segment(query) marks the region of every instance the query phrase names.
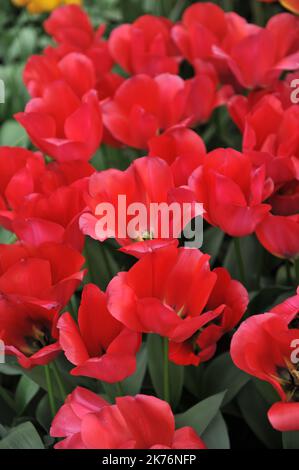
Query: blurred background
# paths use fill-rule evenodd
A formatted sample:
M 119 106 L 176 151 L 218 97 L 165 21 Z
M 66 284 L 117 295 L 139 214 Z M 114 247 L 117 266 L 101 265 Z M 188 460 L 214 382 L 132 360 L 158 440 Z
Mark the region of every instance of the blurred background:
M 39 53 L 51 41 L 44 32 L 42 26 L 44 19 L 48 16 L 44 14 L 29 14 L 25 8 L 19 8 L 13 5 L 10 0 L 1 0 L 0 15 L 1 38 L 0 45 L 0 79 L 4 80 L 6 95 L 5 104 L 0 105 L 0 145 L 13 145 L 28 146 L 28 140 L 23 130 L 11 119 L 14 113 L 23 110 L 28 97 L 22 82 L 22 71 L 27 58 L 34 53 Z M 146 13 L 165 16 L 175 21 L 179 20 L 182 12 L 186 7 L 195 2 L 191 0 L 84 0 L 84 6 L 89 13 L 96 27 L 103 22 L 107 25 L 106 35 L 117 25 L 124 22 L 131 22 L 139 16 Z M 279 4 L 273 4 L 261 3 L 255 0 L 217 0 L 212 3 L 217 4 L 227 11 L 234 10 L 249 20 L 259 24 L 265 24 L 269 17 L 282 10 Z

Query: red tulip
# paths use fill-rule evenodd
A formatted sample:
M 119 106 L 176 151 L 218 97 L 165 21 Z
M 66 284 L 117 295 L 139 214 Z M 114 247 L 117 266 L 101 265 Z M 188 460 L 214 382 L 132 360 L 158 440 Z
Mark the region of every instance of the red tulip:
M 299 207 L 299 187 L 298 183 L 299 167 L 299 140 L 297 134 L 297 130 L 299 123 L 299 114 L 297 105 L 290 105 L 286 107 L 280 95 L 268 94 L 259 99 L 257 95 L 251 95 L 248 100 L 238 97 L 232 100 L 230 104 L 230 111 L 235 121 L 243 132 L 243 149 L 250 157 L 254 167 L 258 168 L 262 166 L 266 167 L 266 174 L 274 181 L 274 189 L 273 193 L 266 202 L 271 205 L 271 212 L 256 226 L 256 233 L 261 244 L 274 255 L 284 258 L 297 258 L 299 254 L 299 221 L 298 217 Z
M 38 97 L 42 96 L 47 86 L 58 80 L 64 80 L 76 94 L 80 98 L 92 89 L 96 89 L 100 100 L 105 99 L 113 95 L 116 90 L 124 80 L 124 78 L 114 73 L 107 71 L 97 70 L 97 65 L 94 63 L 93 58 L 81 52 L 69 52 L 61 58 L 49 53 L 45 55 L 35 55 L 30 57 L 25 67 L 23 75 L 23 79 L 28 91 L 32 97 Z
M 258 167 L 262 164 L 266 164 L 267 175 L 272 178 L 277 188 L 282 184 L 292 180 L 298 178 L 299 172 L 298 155 L 299 157 L 299 141 L 296 130 L 299 124 L 299 113 L 298 106 L 293 105 L 284 110 L 283 104 L 278 97 L 271 95 L 266 95 L 255 103 L 247 102 L 239 98 L 232 101 L 230 107 L 231 113 L 235 121 L 240 127 L 243 133 L 243 150 L 250 153 L 254 165 Z
M 297 259 L 299 256 L 299 215 L 298 214 L 291 216 L 276 216 L 270 213 L 256 229 L 256 234 L 261 244 L 271 253 L 275 256 L 288 259 Z
M 200 136 L 190 129 L 183 127 L 173 127 L 162 134 L 154 137 L 148 142 L 150 157 L 158 157 L 164 159 L 170 166 L 173 175 L 175 186 L 179 186 L 187 184 L 189 177 L 193 171 L 202 163 L 203 157 L 206 153 L 205 145 Z
M 216 342 L 227 328 L 237 323 L 245 311 L 248 301 L 248 294 L 241 284 L 236 281 L 232 281 L 225 270 L 210 270 L 209 257 L 194 249 L 169 246 L 143 256 L 127 273 L 122 272 L 112 279 L 107 289 L 108 299 L 108 308 L 112 315 L 130 329 L 139 332 L 155 333 L 168 338 L 178 344 L 173 346 L 173 352 L 170 357 L 178 363 L 199 363 L 201 355 L 210 354 Z
M 123 325 L 113 318 L 107 309 L 106 302 L 106 295 L 95 285 L 90 284 L 84 287 L 81 304 L 79 308 L 78 319 L 78 326 L 69 313 L 63 314 L 58 323 L 59 333 L 59 341 L 64 352 L 69 361 L 76 366 L 71 372 L 72 375 L 84 376 L 91 377 L 111 383 L 121 381 L 133 374 L 136 368 L 136 354 L 140 346 L 140 335 L 127 329 Z
M 24 199 L 27 195 L 33 192 L 36 184 L 44 170 L 44 162 L 41 154 L 31 152 L 23 148 L 11 147 L 0 147 L 0 224 L 11 231 L 12 212 L 9 210 L 16 208 Z
M 240 283 L 232 279 L 227 271 L 223 268 L 215 268 L 212 272 L 217 275 L 216 281 L 204 310 L 210 311 L 219 309 L 220 304 L 224 306 L 221 315 L 215 321 L 193 336 L 182 343 L 171 341 L 169 347 L 169 357 L 174 363 L 182 365 L 192 365 L 197 366 L 201 363 L 209 360 L 214 356 L 216 349 L 217 343 L 225 333 L 232 330 L 240 321 L 246 309 L 248 302 L 248 295 L 246 291 Z
M 222 9 L 218 6 L 210 2 L 198 3 L 190 6 L 184 11 L 181 24 L 174 26 L 172 30 L 172 35 L 176 44 L 186 59 L 191 63 L 195 63 L 196 59 L 207 59 L 211 58 L 213 45 L 218 44 L 227 32 L 226 16 Z
M 68 5 L 63 7 L 56 9 L 44 23 L 45 31 L 58 43 L 58 47 L 50 47 L 46 48 L 45 53 L 57 59 L 61 58 L 71 52 L 79 52 L 84 54 L 91 59 L 98 75 L 105 74 L 111 70 L 113 62 L 108 49 L 108 43 L 102 37 L 106 27 L 102 25 L 95 32 L 88 16 L 79 6 L 73 5 Z
M 61 244 L 51 243 L 46 243 L 37 247 L 28 246 L 28 245 L 17 243 L 12 245 L 0 245 L 0 290 L 2 299 L 12 299 L 17 302 L 22 303 L 29 302 L 41 306 L 52 308 L 51 306 L 55 301 L 60 308 L 65 306 L 82 280 L 85 272 L 80 270 L 85 259 L 78 252 L 67 246 Z
M 71 186 L 79 187 L 83 184 L 84 186 L 84 179 L 92 175 L 95 171 L 94 167 L 87 162 L 77 160 L 69 162 L 59 163 L 54 161 L 46 165 L 45 170 L 34 192 L 50 195 L 57 189 L 63 186 Z
M 30 101 L 25 108 L 25 112 L 16 114 L 15 117 L 26 130 L 35 145 L 44 152 L 60 162 L 64 162 L 76 160 L 89 160 L 96 151 L 100 144 L 102 137 L 102 120 L 100 108 L 96 92 L 92 89 L 80 100 L 65 81 L 55 81 L 45 88 L 42 98 L 35 98 Z
M 90 178 L 89 193 L 87 200 L 91 213 L 83 214 L 80 219 L 80 225 L 83 233 L 101 241 L 111 237 L 116 238 L 126 252 L 139 256 L 143 253 L 169 243 L 173 243 L 193 217 L 199 214 L 198 208 L 194 205 L 194 195 L 188 188 L 184 187 L 175 188 L 171 170 L 165 161 L 157 158 L 144 157 L 134 161 L 126 171 L 111 169 L 96 173 Z M 168 213 L 162 210 L 155 215 L 152 211 L 152 203 L 163 205 L 166 211 L 170 208 L 172 203 L 176 203 L 179 210 L 178 218 L 171 209 Z M 137 211 L 141 210 L 141 204 L 145 218 L 136 221 Z M 113 211 L 106 228 L 106 220 L 110 213 L 107 203 Z M 188 213 L 184 208 L 184 203 L 188 204 Z M 104 209 L 99 209 L 101 203 Z M 119 196 L 125 199 L 120 200 Z
M 235 86 L 241 86 L 247 88 L 253 88 L 269 85 L 278 78 L 283 70 L 297 70 L 298 59 L 299 23 L 298 19 L 287 13 L 274 16 L 264 28 L 249 24 L 242 18 L 235 13 L 225 13 L 216 5 L 208 3 L 196 3 L 185 10 L 181 23 L 173 28 L 172 35 L 178 47 L 182 53 L 195 67 L 202 61 L 206 61 L 214 66 L 218 73 L 222 83 L 230 83 Z M 254 60 L 255 68 L 249 66 Z
M 12 224 L 12 229 L 19 239 L 31 245 L 39 245 L 46 242 L 64 243 L 82 252 L 84 241 L 84 237 L 79 227 L 79 218 L 86 206 L 83 196 L 83 192 L 87 185 L 87 181 L 81 181 L 81 184 L 75 183 L 69 186 L 59 188 L 50 195 L 37 194 L 32 194 L 28 197 L 14 214 Z
M 61 449 L 199 449 L 206 449 L 205 445 L 190 426 L 175 430 L 174 418 L 170 406 L 165 402 L 154 397 L 145 395 L 129 396 L 117 398 L 115 405 L 111 405 L 97 395 L 78 386 L 68 397 L 66 401 L 55 417 L 50 431 L 51 437 L 63 437 L 66 438 L 54 446 Z
M 102 107 L 104 125 L 115 140 L 130 146 L 143 149 L 148 148 L 148 140 L 156 136 L 159 130 L 165 130 L 180 123 L 184 125 L 188 123 L 196 124 L 207 121 L 214 109 L 225 101 L 225 96 L 227 92 L 222 90 L 218 91 L 218 82 L 207 73 L 204 73 L 186 81 L 176 75 L 162 74 L 152 78 L 146 75 L 137 75 L 125 81 L 118 89 L 112 99 L 103 102 Z
M 94 67 L 90 59 L 81 53 L 73 52 L 62 58 L 59 62 L 50 57 L 34 55 L 30 57 L 26 64 L 23 75 L 23 79 L 28 91 L 32 97 L 42 97 L 45 91 L 50 84 L 58 80 L 64 80 L 76 94 L 79 99 L 96 86 L 96 77 Z
M 4 342 L 6 354 L 15 355 L 20 365 L 25 368 L 31 368 L 35 366 L 47 364 L 55 359 L 61 349 L 58 340 L 58 331 L 56 326 L 58 318 L 58 310 L 55 304 L 49 305 L 45 308 L 34 303 L 28 303 L 18 302 L 8 296 L 0 294 L 0 322 L 1 326 L 0 333 L 0 338 Z
M 262 86 L 267 86 L 277 79 L 283 70 L 296 70 L 298 66 L 299 23 L 298 19 L 292 15 L 285 13 L 272 17 L 265 28 L 258 31 L 245 37 L 238 42 L 228 51 L 224 48 L 218 47 L 214 48 L 214 56 L 218 59 L 224 60 L 240 84 L 246 88 L 254 88 Z M 254 60 L 255 68 L 249 66 Z
M 218 6 L 209 2 L 197 2 L 186 9 L 183 14 L 182 18 L 182 22 L 174 26 L 172 30 L 172 35 L 175 42 L 184 57 L 200 72 L 206 66 L 212 66 L 220 79 L 221 83 L 231 84 L 236 88 L 241 88 L 229 67 L 223 51 L 228 55 L 241 40 L 261 30 L 258 26 L 249 23 L 243 18 L 234 12 L 226 13 Z
M 203 164 L 194 171 L 189 180 L 189 186 L 195 192 L 197 200 L 203 203 L 205 212 L 204 216 L 209 223 L 219 227 L 229 235 L 237 237 L 248 235 L 255 231 L 258 224 L 265 218 L 272 206 L 262 203 L 273 191 L 273 181 L 266 178 L 265 167 L 254 168 L 248 155 L 240 153 L 232 149 L 218 149 L 204 156 Z
M 176 124 L 182 120 L 186 104 L 186 93 L 183 79 L 175 75 L 163 74 L 154 79 L 146 75 L 137 75 L 127 80 L 119 87 L 114 96 L 113 100 L 109 100 L 104 103 L 102 107 L 104 124 L 113 137 L 124 144 L 139 148 L 147 148 L 147 141 L 156 134 L 159 128 L 166 129 Z
M 234 362 L 239 368 L 250 374 L 268 382 L 275 388 L 281 399 L 281 403 L 275 403 L 268 412 L 268 417 L 273 427 L 280 431 L 290 431 L 299 430 L 299 412 L 298 375 L 297 366 L 292 357 L 299 337 L 299 330 L 295 327 L 299 311 L 299 288 L 296 295 L 288 299 L 274 308 L 268 313 L 253 316 L 244 321 L 234 335 L 231 345 L 231 355 Z
M 166 18 L 149 15 L 143 15 L 136 20 L 131 24 L 123 24 L 114 29 L 111 34 L 109 40 L 109 49 L 112 57 L 124 70 L 130 74 L 146 74 L 153 77 L 162 73 L 167 73 L 178 74 L 178 69 L 179 59 L 178 52 L 171 38 L 170 33 L 173 23 Z

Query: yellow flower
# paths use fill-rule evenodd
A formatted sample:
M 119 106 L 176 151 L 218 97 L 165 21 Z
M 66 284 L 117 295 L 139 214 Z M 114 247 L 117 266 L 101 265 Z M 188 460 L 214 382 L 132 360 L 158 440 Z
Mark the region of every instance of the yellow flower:
M 11 0 L 13 4 L 19 7 L 26 7 L 31 14 L 36 13 L 49 12 L 62 5 L 73 4 L 81 5 L 83 0 Z
M 299 13 L 299 0 L 280 0 L 280 2 L 284 7 L 288 9 L 294 13 Z

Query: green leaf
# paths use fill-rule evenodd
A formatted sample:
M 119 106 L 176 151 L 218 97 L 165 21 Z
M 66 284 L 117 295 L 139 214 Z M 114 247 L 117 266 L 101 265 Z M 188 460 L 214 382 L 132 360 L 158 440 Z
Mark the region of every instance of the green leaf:
M 225 422 L 221 413 L 219 411 L 201 436 L 208 449 L 230 449 L 230 442 L 226 423 Z
M 289 432 L 283 432 L 282 435 L 283 448 L 286 449 L 299 449 L 299 431 L 291 431 Z
M 109 398 L 109 401 L 114 401 L 116 397 L 120 396 L 120 393 L 133 396 L 139 393 L 141 389 L 144 377 L 146 371 L 147 361 L 147 351 L 145 345 L 143 346 L 137 355 L 137 365 L 136 372 L 131 376 L 126 379 L 120 383 L 112 384 L 104 382 L 101 382 L 102 388 Z
M 250 381 L 241 391 L 238 396 L 238 403 L 244 418 L 249 426 L 259 439 L 269 448 L 274 449 L 281 448 L 281 437 L 280 433 L 274 430 L 268 421 L 267 414 L 270 406 L 256 388 L 254 382 Z
M 11 120 L 7 120 L 2 126 L 0 130 L 0 144 L 4 146 L 17 146 L 26 147 L 29 141 L 26 133 L 24 129 L 20 126 L 18 122 Z
M 130 377 L 129 377 L 122 382 L 122 387 L 126 395 L 130 395 L 133 396 L 139 393 L 141 389 L 146 370 L 147 364 L 147 350 L 144 344 L 141 349 L 137 355 L 137 365 L 136 372 Z
M 48 432 L 50 428 L 52 420 L 52 418 L 49 401 L 48 396 L 47 394 L 43 396 L 43 397 L 38 404 L 36 411 L 36 418 L 39 424 Z
M 39 385 L 33 381 L 25 375 L 23 375 L 20 380 L 17 387 L 15 397 L 17 413 L 21 415 L 31 401 L 37 393 L 39 389 Z
M 118 264 L 113 256 L 112 251 L 107 243 L 105 244 L 98 241 L 94 240 L 89 237 L 86 237 L 85 251 L 84 252 L 86 260 L 86 266 L 88 270 L 86 277 L 86 282 L 92 282 L 99 286 L 103 291 L 107 286 L 110 281 L 120 270 Z
M 205 367 L 203 363 L 198 366 L 188 366 L 184 368 L 184 384 L 187 390 L 192 394 L 199 399 L 201 398 L 201 394 L 204 374 Z
M 0 396 L 6 404 L 7 406 L 8 404 L 9 408 L 15 412 L 16 410 L 15 402 L 14 401 L 12 396 L 11 395 L 4 387 L 0 386 Z
M 206 368 L 203 380 L 203 396 L 205 397 L 227 390 L 227 392 L 223 401 L 223 405 L 228 404 L 239 392 L 246 383 L 250 380 L 250 376 L 249 376 L 235 366 L 228 351 L 214 359 Z
M 263 249 L 255 237 L 254 235 L 240 238 L 240 243 L 241 253 L 243 261 L 245 267 L 245 271 L 247 287 L 251 290 L 256 286 L 259 277 L 259 273 L 262 267 L 260 263 L 262 263 L 262 255 Z M 231 276 L 235 279 L 241 280 L 239 268 L 236 257 L 235 249 L 234 244 L 234 240 L 231 240 L 223 263 L 223 267 L 225 267 L 230 272 Z
M 33 425 L 29 422 L 25 422 L 14 428 L 9 432 L 7 436 L 3 438 L 0 442 L 0 449 L 44 449 L 44 446 L 39 435 Z
M 12 243 L 10 242 L 14 239 L 14 235 L 13 233 L 9 231 L 4 229 L 3 227 L 0 227 L 0 243 L 3 244 L 7 244 Z
M 219 229 L 215 227 L 210 227 L 204 231 L 203 238 L 203 244 L 201 248 L 202 251 L 211 255 L 211 259 L 210 263 L 213 264 L 215 261 L 219 253 L 225 234 Z
M 201 437 L 218 413 L 223 402 L 224 397 L 226 392 L 224 391 L 199 402 L 199 403 L 188 410 L 184 413 L 176 415 L 176 423 L 177 427 L 189 426 L 193 427 Z
M 149 371 L 153 386 L 159 398 L 164 399 L 163 380 L 163 347 L 162 338 L 157 335 L 149 334 L 147 340 Z M 169 362 L 170 401 L 173 408 L 176 408 L 180 401 L 183 388 L 184 378 L 184 366 L 179 366 L 171 362 Z
M 280 303 L 288 297 L 293 295 L 293 290 L 288 287 L 284 286 L 271 286 L 262 289 L 254 295 L 251 299 L 248 309 L 253 314 L 258 314 L 263 312 L 270 311 L 272 307 Z
M 252 381 L 260 394 L 261 394 L 264 399 L 269 406 L 269 407 L 274 403 L 280 400 L 279 394 L 278 393 L 273 387 L 270 383 L 267 382 L 254 377 L 253 376 Z

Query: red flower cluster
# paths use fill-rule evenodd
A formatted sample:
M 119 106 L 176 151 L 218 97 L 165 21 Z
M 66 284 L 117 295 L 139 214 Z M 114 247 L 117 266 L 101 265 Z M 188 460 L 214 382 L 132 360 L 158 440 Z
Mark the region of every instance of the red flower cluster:
M 246 372 L 270 383 L 277 391 L 281 401 L 272 405 L 268 413 L 268 417 L 273 427 L 280 431 L 290 431 L 299 430 L 299 386 L 298 359 L 295 347 L 298 351 L 299 337 L 298 321 L 299 315 L 299 288 L 296 295 L 288 299 L 265 314 L 253 316 L 243 322 L 234 336 L 231 345 L 231 355 L 236 365 Z M 295 356 L 293 360 L 292 352 Z
M 288 95 L 293 74 L 282 78 L 282 72 L 299 69 L 299 18 L 287 13 L 273 16 L 264 28 L 251 24 L 235 13 L 226 13 L 214 4 L 199 2 L 186 9 L 180 22 L 174 23 L 164 18 L 146 15 L 114 29 L 106 41 L 102 25 L 95 31 L 86 13 L 79 6 L 71 5 L 56 9 L 45 22 L 45 30 L 53 37 L 54 45 L 46 48 L 41 55 L 29 58 L 24 70 L 24 82 L 31 97 L 24 111 L 15 116 L 39 151 L 10 147 L 0 148 L 0 225 L 17 236 L 14 244 L 0 246 L 0 338 L 4 340 L 7 352 L 16 356 L 22 367 L 49 364 L 61 350 L 73 366 L 71 375 L 90 377 L 110 383 L 120 382 L 134 373 L 143 333 L 155 333 L 169 342 L 169 359 L 176 364 L 196 366 L 212 358 L 223 335 L 238 326 L 247 308 L 249 297 L 246 288 L 222 267 L 211 268 L 209 255 L 194 248 L 179 247 L 181 219 L 175 222 L 166 238 L 161 231 L 162 215 L 154 227 L 147 221 L 132 234 L 119 235 L 121 223 L 116 213 L 120 208 L 118 196 L 125 196 L 128 205 L 143 204 L 149 213 L 150 204 L 192 206 L 185 223 L 200 215 L 196 203 L 202 203 L 205 222 L 219 228 L 228 236 L 239 237 L 256 234 L 261 244 L 272 254 L 292 261 L 299 257 L 299 111 Z M 175 429 L 173 414 L 168 404 L 151 396 L 120 397 L 113 406 L 88 390 L 76 388 L 53 420 L 51 436 L 65 438 L 56 448 L 206 448 L 192 428 Z M 235 333 L 231 351 L 235 363 L 242 369 L 273 384 L 283 401 L 271 407 L 269 418 L 274 427 L 281 430 L 298 430 L 298 369 L 290 362 L 291 341 L 297 337 L 298 294 L 268 313 L 248 318 Z M 127 272 L 120 272 L 112 278 L 105 293 L 93 284 L 85 285 L 77 317 L 64 309 L 84 277 L 82 252 L 85 234 L 101 242 L 114 237 L 124 253 L 139 258 Z M 206 124 L 215 109 L 224 104 L 242 134 L 242 150 L 218 148 L 208 152 L 197 131 L 200 124 Z M 118 147 L 126 146 L 144 150 L 145 156 L 134 159 L 125 171 L 113 168 L 95 171 L 92 158 L 102 144 Z M 114 208 L 113 229 L 103 234 L 101 203 Z M 178 74 L 183 61 L 187 61 L 194 74 L 186 80 Z M 124 216 L 126 227 L 134 221 L 135 212 Z M 115 73 L 121 67 L 125 74 Z
M 59 411 L 52 424 L 51 433 L 52 437 L 61 437 L 66 438 L 54 446 L 60 449 L 196 449 L 205 449 L 205 445 L 191 427 L 185 427 L 175 430 L 174 416 L 169 405 L 165 402 L 154 397 L 143 395 L 120 397 L 116 399 L 116 405 L 111 405 L 97 395 L 78 386 L 72 394 L 68 396 L 66 402 Z
M 248 303 L 248 295 L 245 288 L 238 282 L 232 280 L 225 269 L 218 268 L 211 272 L 209 264 L 209 256 L 203 254 L 198 250 L 168 246 L 146 255 L 139 261 L 126 273 L 119 273 L 110 283 L 108 287 L 108 307 L 112 315 L 133 331 L 155 333 L 170 339 L 170 359 L 176 363 L 186 365 L 191 364 L 198 365 L 201 360 L 206 360 L 213 356 L 216 348 L 216 343 L 223 334 L 231 329 L 238 323 L 245 311 Z M 141 273 L 147 273 L 144 278 Z

